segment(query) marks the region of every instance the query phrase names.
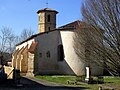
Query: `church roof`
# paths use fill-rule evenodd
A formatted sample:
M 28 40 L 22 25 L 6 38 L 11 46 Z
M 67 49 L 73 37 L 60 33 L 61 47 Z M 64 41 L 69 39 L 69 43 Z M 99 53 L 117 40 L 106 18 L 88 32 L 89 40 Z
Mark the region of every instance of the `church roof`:
M 77 30 L 79 28 L 80 29 L 84 28 L 88 28 L 88 25 L 85 23 L 79 20 L 75 21 L 70 23 L 57 28 L 55 30 L 51 30 L 46 32 L 40 33 L 35 34 L 31 36 L 27 39 L 21 42 L 16 45 L 17 46 L 31 39 L 34 39 L 32 38 L 39 36 L 37 35 L 41 35 L 47 33 L 52 32 L 56 30 L 62 31 L 60 30 L 66 31 L 70 30 L 69 31 Z
M 76 28 L 77 26 L 78 28 L 78 24 L 82 21 L 77 20 L 77 21 L 72 22 L 68 24 L 58 27 L 58 29 L 72 29 L 72 30 Z
M 77 20 L 75 21 L 70 23 L 59 27 L 57 28 L 59 29 L 63 30 L 61 29 L 65 30 L 69 29 L 73 30 L 77 30 L 79 28 L 80 29 L 84 28 L 88 28 L 89 25 L 84 22 L 80 21 L 81 20 Z
M 43 8 L 45 9 L 38 10 L 37 13 L 44 12 L 56 12 L 57 15 L 58 12 L 57 11 L 50 8 Z

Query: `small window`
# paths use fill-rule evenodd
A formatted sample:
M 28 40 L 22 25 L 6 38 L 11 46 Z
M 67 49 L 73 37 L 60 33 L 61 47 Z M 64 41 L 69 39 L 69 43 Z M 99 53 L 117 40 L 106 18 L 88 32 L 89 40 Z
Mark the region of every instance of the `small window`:
M 50 22 L 50 15 L 48 15 L 48 22 Z
M 39 57 L 42 57 L 42 53 L 39 53 Z
M 50 58 L 50 52 L 49 50 L 46 54 L 47 57 Z
M 59 45 L 58 48 L 58 61 L 63 61 L 64 59 L 64 54 L 63 45 Z
M 39 19 L 40 22 L 40 15 L 38 19 Z
M 48 27 L 48 31 L 50 31 L 50 27 Z

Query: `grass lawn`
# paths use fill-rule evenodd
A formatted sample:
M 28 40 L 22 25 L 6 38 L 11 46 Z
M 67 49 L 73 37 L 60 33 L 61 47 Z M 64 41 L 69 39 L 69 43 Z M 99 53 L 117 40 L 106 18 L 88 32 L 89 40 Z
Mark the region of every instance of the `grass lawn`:
M 42 76 L 38 75 L 37 77 L 36 75 L 36 78 L 46 80 L 52 82 L 64 84 L 68 85 L 67 84 L 67 80 L 76 80 L 76 76 Z M 117 88 L 114 90 L 120 90 L 120 77 L 119 77 L 105 76 L 104 78 L 104 82 L 106 83 L 102 84 L 101 85 L 101 86 L 106 85 L 104 86 L 109 86 Z M 83 87 L 90 88 L 90 90 L 98 90 L 98 86 L 101 84 L 91 84 L 81 83 L 78 85 L 76 85 L 70 84 L 77 87 L 81 87 L 82 86 Z

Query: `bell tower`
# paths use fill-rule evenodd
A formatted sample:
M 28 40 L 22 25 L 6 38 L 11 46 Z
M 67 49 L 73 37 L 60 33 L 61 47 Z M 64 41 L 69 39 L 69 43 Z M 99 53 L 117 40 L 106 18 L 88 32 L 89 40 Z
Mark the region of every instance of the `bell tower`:
M 38 18 L 38 29 L 39 33 L 50 31 L 55 29 L 56 27 L 56 14 L 59 13 L 55 10 L 53 10 L 49 8 L 44 8 L 46 9 L 42 9 L 38 11 L 37 10 Z

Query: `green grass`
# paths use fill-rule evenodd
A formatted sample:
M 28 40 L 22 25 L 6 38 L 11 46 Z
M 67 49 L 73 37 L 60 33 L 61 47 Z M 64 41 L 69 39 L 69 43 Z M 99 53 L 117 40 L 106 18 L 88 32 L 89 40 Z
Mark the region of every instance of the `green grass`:
M 38 75 L 40 76 L 36 76 L 36 78 L 46 80 L 52 82 L 60 83 L 65 84 L 67 84 L 67 80 L 75 80 L 75 76 L 42 76 Z
M 112 77 L 108 76 L 110 77 L 104 77 L 105 84 L 104 85 L 115 87 L 119 89 L 120 90 L 120 77 Z
M 104 78 L 105 82 L 108 83 L 120 83 L 120 77 L 117 77 L 107 76 L 105 77 Z
M 67 80 L 76 80 L 76 76 L 42 76 L 38 75 L 37 77 L 36 75 L 36 78 L 46 80 L 52 82 L 64 84 L 67 84 Z M 104 77 L 104 81 L 105 83 L 101 85 L 116 87 L 114 88 L 117 88 L 119 90 L 120 88 L 120 77 L 115 77 L 108 76 Z M 74 85 L 72 86 L 81 87 L 82 86 L 83 87 L 90 88 L 90 90 L 98 90 L 98 88 L 99 84 L 90 84 L 80 83 L 80 85 Z

